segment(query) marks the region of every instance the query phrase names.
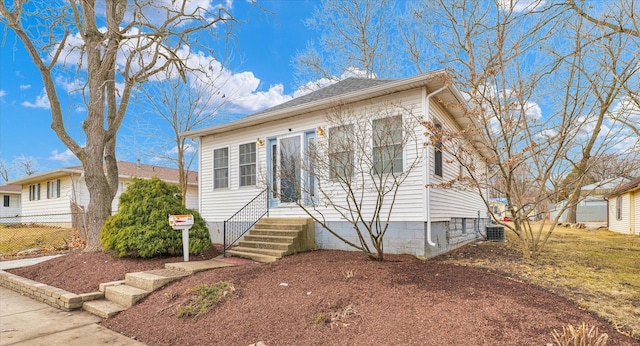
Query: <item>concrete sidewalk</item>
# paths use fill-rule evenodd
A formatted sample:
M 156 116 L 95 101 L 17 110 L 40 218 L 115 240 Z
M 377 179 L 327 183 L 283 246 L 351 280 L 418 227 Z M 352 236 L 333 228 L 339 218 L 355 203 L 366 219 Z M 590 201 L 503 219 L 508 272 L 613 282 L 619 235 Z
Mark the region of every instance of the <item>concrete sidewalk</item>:
M 12 269 L 17 268 L 33 265 L 51 259 L 65 255 L 63 254 L 56 254 L 58 255 L 53 255 L 37 257 L 12 260 L 0 261 L 0 270 Z
M 99 317 L 80 310 L 76 311 L 66 312 L 28 298 L 4 287 L 0 287 L 0 345 L 145 345 L 99 325 L 95 323 L 102 321 Z

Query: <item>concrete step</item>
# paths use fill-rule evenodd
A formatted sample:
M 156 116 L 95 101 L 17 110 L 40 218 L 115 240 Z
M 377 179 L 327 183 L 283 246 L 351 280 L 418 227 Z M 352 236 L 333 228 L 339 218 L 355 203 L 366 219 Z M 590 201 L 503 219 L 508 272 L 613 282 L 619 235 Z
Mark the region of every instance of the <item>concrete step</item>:
M 161 269 L 143 272 L 127 273 L 125 276 L 125 281 L 126 285 L 132 286 L 147 291 L 153 291 L 169 283 L 180 279 L 188 275 L 188 273 L 183 271 L 170 269 Z
M 100 283 L 99 286 L 99 291 L 104 293 L 106 289 L 106 287 L 121 285 L 123 285 L 125 284 L 125 280 L 117 280 L 119 281 L 115 281 L 104 283 Z
M 105 299 L 99 299 L 101 300 L 96 300 L 84 302 L 82 308 L 86 311 L 102 318 L 107 319 L 112 317 L 116 315 L 120 312 L 126 310 L 126 307 L 123 306 Z
M 294 224 L 280 223 L 276 223 L 258 222 L 254 227 L 254 228 L 259 229 L 270 229 L 291 230 L 302 230 L 305 224 Z
M 278 258 L 278 257 L 271 256 L 263 254 L 253 253 L 248 252 L 236 251 L 232 249 L 226 251 L 227 256 L 234 256 L 243 258 L 247 258 L 258 262 L 267 263 L 275 262 Z
M 286 254 L 286 251 L 280 250 L 267 249 L 236 246 L 231 249 L 237 251 L 241 252 L 250 253 L 262 254 L 271 256 L 279 258 Z
M 238 241 L 237 245 L 240 247 L 252 248 L 267 249 L 286 251 L 288 251 L 292 248 L 292 244 L 280 243 L 257 242 L 255 241 L 243 241 Z
M 258 224 L 294 224 L 301 225 L 305 224 L 308 220 L 308 218 L 293 217 L 294 218 L 288 217 L 266 217 L 268 218 L 263 218 L 259 220 Z
M 137 302 L 145 297 L 152 292 L 131 286 L 124 284 L 126 285 L 119 285 L 106 287 L 105 292 L 105 298 L 113 302 L 128 308 L 132 306 Z
M 267 229 L 257 228 L 257 227 L 251 230 L 250 230 L 248 234 L 253 235 L 279 236 L 293 237 L 297 237 L 299 235 L 300 231 L 300 230 L 277 229 Z
M 254 235 L 250 233 L 244 237 L 245 242 L 246 241 L 262 242 L 273 243 L 279 243 L 292 244 L 294 241 L 296 237 L 290 236 L 278 236 L 258 235 Z

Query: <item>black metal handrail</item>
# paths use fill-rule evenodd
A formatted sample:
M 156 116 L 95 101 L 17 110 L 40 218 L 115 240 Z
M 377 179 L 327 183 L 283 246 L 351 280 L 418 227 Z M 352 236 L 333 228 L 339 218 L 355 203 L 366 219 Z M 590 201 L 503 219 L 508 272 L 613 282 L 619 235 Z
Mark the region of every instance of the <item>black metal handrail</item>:
M 269 209 L 269 189 L 267 188 L 249 202 L 232 216 L 224 222 L 223 233 L 223 255 L 226 255 L 226 250 L 232 246 L 235 243 L 260 220 L 263 216 L 268 215 Z

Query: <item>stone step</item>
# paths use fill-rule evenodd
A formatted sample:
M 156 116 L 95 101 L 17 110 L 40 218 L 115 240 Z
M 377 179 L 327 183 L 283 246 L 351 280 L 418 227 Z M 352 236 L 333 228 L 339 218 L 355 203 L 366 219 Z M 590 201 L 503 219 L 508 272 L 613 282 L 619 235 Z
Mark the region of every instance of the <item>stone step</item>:
M 268 218 L 264 218 L 260 219 L 258 223 L 263 224 L 263 223 L 270 224 L 292 224 L 303 225 L 307 223 L 308 219 L 309 218 L 292 217 L 294 218 L 288 217 L 290 218 L 284 217 L 266 217 Z
M 126 307 L 123 306 L 105 299 L 99 299 L 101 300 L 96 300 L 84 302 L 82 308 L 86 311 L 102 318 L 107 319 L 112 317 L 116 315 L 120 312 L 126 310 Z
M 258 262 L 267 263 L 275 262 L 278 258 L 276 257 L 262 254 L 246 252 L 238 251 L 231 249 L 226 251 L 227 256 L 234 256 L 243 258 L 247 258 Z
M 249 231 L 250 236 L 251 235 L 256 235 L 277 236 L 296 237 L 300 234 L 300 230 L 277 229 L 267 229 L 259 228 L 256 226 L 257 227 Z
M 302 230 L 305 224 L 296 224 L 276 223 L 272 223 L 260 222 L 255 225 L 256 230 L 257 229 L 270 229 L 291 230 Z
M 250 253 L 262 254 L 271 256 L 279 258 L 286 254 L 286 251 L 280 250 L 267 249 L 259 248 L 244 247 L 240 246 L 235 247 L 231 249 L 237 251 L 241 252 Z
M 117 281 L 113 281 L 105 283 L 100 283 L 99 286 L 99 291 L 104 293 L 106 289 L 106 287 L 121 285 L 123 285 L 125 284 L 125 280 L 119 280 Z
M 244 241 L 238 241 L 237 245 L 240 247 L 254 248 L 267 249 L 277 250 L 288 251 L 292 248 L 292 244 L 280 243 L 259 242 L 253 241 Z
M 271 243 L 279 243 L 292 244 L 294 241 L 296 237 L 288 236 L 278 236 L 258 235 L 254 235 L 250 233 L 244 237 L 245 242 L 246 241 L 264 242 Z
M 125 281 L 126 285 L 132 286 L 147 291 L 153 291 L 169 283 L 177 280 L 188 275 L 188 273 L 183 271 L 170 269 L 161 269 L 143 272 L 127 273 L 125 276 Z
M 126 285 L 119 285 L 106 287 L 105 292 L 105 298 L 113 302 L 128 308 L 132 306 L 137 302 L 147 296 L 151 292 L 135 287 L 131 286 L 124 284 Z

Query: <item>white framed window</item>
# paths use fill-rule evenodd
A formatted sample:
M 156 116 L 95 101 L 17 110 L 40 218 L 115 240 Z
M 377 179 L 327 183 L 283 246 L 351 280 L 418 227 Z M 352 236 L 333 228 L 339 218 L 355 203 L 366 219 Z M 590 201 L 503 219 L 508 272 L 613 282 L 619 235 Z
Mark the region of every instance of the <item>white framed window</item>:
M 256 152 L 256 142 L 248 143 L 239 146 L 239 186 L 256 186 L 256 161 L 257 157 Z
M 378 174 L 387 173 L 400 173 L 404 171 L 403 160 L 403 126 L 402 114 L 396 116 L 383 118 L 373 120 L 372 125 L 374 172 Z
M 434 149 L 434 174 L 439 177 L 443 177 L 443 169 L 442 148 L 443 144 L 441 139 L 442 125 L 436 122 L 435 126 L 437 139 Z
M 60 196 L 60 178 L 56 180 L 47 182 L 47 198 L 50 199 L 55 198 L 59 198 Z
M 616 220 L 622 220 L 622 196 L 618 196 L 616 199 Z
M 213 171 L 214 189 L 227 188 L 229 187 L 229 147 L 215 149 L 213 153 Z
M 40 200 L 40 184 L 31 184 L 33 185 L 29 185 L 29 200 L 32 201 L 36 200 Z
M 333 179 L 339 178 L 343 179 L 353 175 L 354 167 L 354 125 L 352 124 L 330 127 L 328 133 L 329 137 L 328 141 L 330 178 Z
M 10 196 L 8 195 L 4 195 L 3 198 L 3 207 L 10 207 Z

